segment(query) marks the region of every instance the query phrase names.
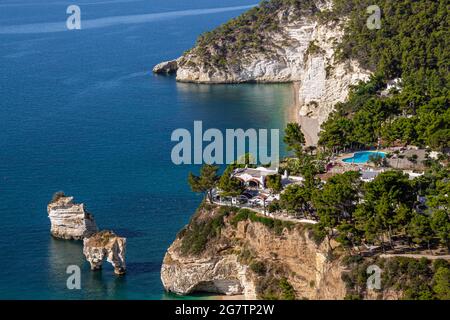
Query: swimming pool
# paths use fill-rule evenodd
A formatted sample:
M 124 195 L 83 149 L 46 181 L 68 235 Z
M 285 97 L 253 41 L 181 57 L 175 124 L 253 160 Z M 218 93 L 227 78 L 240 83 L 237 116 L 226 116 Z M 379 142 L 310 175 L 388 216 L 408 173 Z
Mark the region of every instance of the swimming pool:
M 369 151 L 364 151 L 362 152 L 358 152 L 354 153 L 352 157 L 348 158 L 345 158 L 341 161 L 348 163 L 356 163 L 354 164 L 366 163 L 369 161 L 369 157 L 374 155 L 378 155 L 382 157 L 383 158 L 385 157 L 385 153 L 383 152 Z

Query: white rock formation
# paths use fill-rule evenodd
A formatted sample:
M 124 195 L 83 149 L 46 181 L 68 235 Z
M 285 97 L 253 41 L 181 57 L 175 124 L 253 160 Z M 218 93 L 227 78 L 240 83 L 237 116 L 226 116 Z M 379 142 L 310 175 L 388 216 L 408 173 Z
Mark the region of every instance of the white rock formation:
M 168 74 L 177 72 L 178 66 L 177 60 L 170 60 L 172 61 L 168 61 L 162 62 L 158 64 L 153 68 L 153 72 L 156 73 Z
M 335 61 L 335 43 L 339 42 L 344 34 L 341 25 L 335 24 L 323 25 L 316 23 L 311 34 L 311 42 L 319 48 L 316 52 L 308 56 L 301 72 L 299 91 L 300 116 L 307 116 L 318 119 L 319 124 L 325 121 L 329 114 L 333 109 L 335 104 L 346 100 L 351 86 L 356 84 L 360 81 L 365 81 L 369 79 L 371 72 L 360 67 L 357 61 L 349 60 L 342 62 Z
M 83 204 L 77 204 L 73 203 L 73 197 L 62 196 L 55 201 L 49 204 L 47 208 L 49 218 L 51 222 L 51 233 L 55 238 L 67 239 L 80 240 L 93 234 L 98 231 L 93 215 L 86 211 Z
M 84 245 L 83 252 L 87 260 L 90 264 L 92 270 L 101 270 L 104 258 L 114 267 L 114 272 L 119 275 L 125 274 L 126 268 L 125 258 L 126 246 L 126 238 L 119 237 L 111 231 L 101 231 L 88 238 L 85 238 L 83 242 Z
M 178 254 L 177 249 L 170 247 L 166 255 L 166 258 L 161 271 L 161 279 L 166 290 L 182 295 L 184 295 L 195 292 L 207 292 L 226 295 L 239 295 L 244 293 L 244 289 L 251 286 L 242 286 L 246 279 L 245 267 L 240 265 L 236 256 L 216 257 L 210 257 L 203 259 L 196 257 L 186 259 Z M 167 259 L 170 259 L 171 263 L 167 263 Z

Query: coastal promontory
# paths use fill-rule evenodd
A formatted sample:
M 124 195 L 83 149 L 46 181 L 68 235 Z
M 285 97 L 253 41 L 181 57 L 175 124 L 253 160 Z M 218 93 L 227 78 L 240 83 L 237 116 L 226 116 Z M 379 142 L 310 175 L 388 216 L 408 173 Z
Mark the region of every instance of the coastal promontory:
M 177 59 L 177 81 L 198 83 L 293 82 L 296 96 L 295 104 L 301 123 L 288 123 L 283 141 L 294 155 L 282 160 L 276 170 L 232 164 L 219 176 L 219 166 L 205 164 L 198 175 L 190 172 L 188 180 L 193 192 L 204 193 L 205 199 L 187 226 L 180 231 L 165 255 L 161 271 L 161 279 L 166 290 L 182 295 L 200 292 L 239 296 L 248 299 L 387 299 L 449 300 L 450 292 L 448 277 L 450 268 L 449 245 L 449 117 L 448 70 L 445 66 L 447 48 L 443 40 L 449 27 L 445 22 L 448 12 L 445 1 L 395 1 L 381 0 L 376 4 L 363 0 L 269 0 L 215 29 L 200 36 L 195 46 Z M 418 23 L 428 28 L 417 28 Z
M 368 80 L 371 72 L 362 67 L 355 59 L 341 59 L 337 53 L 337 46 L 345 35 L 345 16 L 336 15 L 330 18 L 334 2 L 330 0 L 306 0 L 304 1 L 271 1 L 265 2 L 212 31 L 200 36 L 195 46 L 176 60 L 158 64 L 154 69 L 154 73 L 176 73 L 176 81 L 213 84 L 222 83 L 260 82 L 264 83 L 297 82 L 296 90 L 301 115 L 316 118 L 321 124 L 326 119 L 336 103 L 345 101 L 352 85 Z
M 239 295 L 247 299 L 298 299 L 302 298 L 315 299 L 342 299 L 346 294 L 346 287 L 340 276 L 344 268 L 339 259 L 330 259 L 327 244 L 316 243 L 311 237 L 309 231 L 303 226 L 287 222 L 276 221 L 269 218 L 260 218 L 247 211 L 238 211 L 232 208 L 212 206 L 204 203 L 199 209 L 190 222 L 179 234 L 177 238 L 167 251 L 162 265 L 161 276 L 164 287 L 168 291 L 184 295 L 199 292 L 208 292 L 226 295 Z

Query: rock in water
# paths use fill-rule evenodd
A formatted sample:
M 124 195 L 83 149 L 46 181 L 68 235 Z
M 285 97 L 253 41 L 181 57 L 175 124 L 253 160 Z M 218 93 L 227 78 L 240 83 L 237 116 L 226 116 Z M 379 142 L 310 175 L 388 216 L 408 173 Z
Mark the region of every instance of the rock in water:
M 166 61 L 158 64 L 153 68 L 153 72 L 156 73 L 161 74 L 165 73 L 167 74 L 174 73 L 176 72 L 178 68 L 178 64 L 177 60 L 173 60 L 169 61 Z
M 105 255 L 108 262 L 111 263 L 114 268 L 114 272 L 119 275 L 124 274 L 126 269 L 125 259 L 126 243 L 126 238 L 120 237 L 115 234 L 111 231 L 101 231 L 84 240 L 84 245 L 83 252 L 91 266 L 91 270 L 101 270 Z
M 73 203 L 73 197 L 69 197 L 62 195 L 50 203 L 47 208 L 49 218 L 51 222 L 51 233 L 54 237 L 64 239 L 82 240 L 84 238 L 90 236 L 98 231 L 93 215 L 87 212 L 84 207 L 84 204 L 77 204 Z

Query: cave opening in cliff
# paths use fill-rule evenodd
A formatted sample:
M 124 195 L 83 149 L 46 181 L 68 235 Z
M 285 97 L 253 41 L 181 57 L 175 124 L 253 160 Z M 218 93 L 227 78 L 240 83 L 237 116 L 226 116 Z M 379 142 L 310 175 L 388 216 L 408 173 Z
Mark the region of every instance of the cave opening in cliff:
M 220 279 L 222 280 L 206 281 L 202 281 L 195 285 L 191 292 L 195 294 L 210 294 L 231 295 L 242 294 L 242 287 L 239 281 L 235 279 Z

